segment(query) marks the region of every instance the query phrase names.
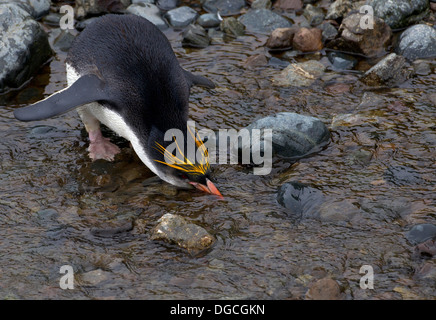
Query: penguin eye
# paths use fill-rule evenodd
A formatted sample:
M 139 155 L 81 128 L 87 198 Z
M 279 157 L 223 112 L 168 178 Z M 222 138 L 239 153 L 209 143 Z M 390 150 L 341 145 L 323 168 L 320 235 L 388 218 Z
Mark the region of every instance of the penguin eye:
M 187 175 L 184 174 L 180 174 L 180 178 L 185 180 L 188 179 Z

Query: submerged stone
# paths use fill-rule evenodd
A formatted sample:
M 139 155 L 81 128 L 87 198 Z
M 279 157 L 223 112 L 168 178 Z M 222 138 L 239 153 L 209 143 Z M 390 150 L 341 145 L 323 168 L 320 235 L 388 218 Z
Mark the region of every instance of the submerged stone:
M 419 224 L 414 226 L 408 231 L 406 235 L 406 239 L 414 245 L 425 242 L 426 241 L 432 239 L 436 239 L 436 225 L 432 224 Z
M 163 240 L 170 243 L 174 243 L 183 248 L 188 250 L 192 255 L 196 255 L 210 248 L 215 243 L 216 239 L 203 228 L 195 224 L 189 222 L 181 216 L 167 213 L 160 218 L 157 225 L 151 230 L 150 237 L 153 240 Z
M 292 63 L 287 67 L 279 74 L 275 77 L 274 81 L 280 86 L 289 86 L 304 87 L 309 86 L 315 82 L 319 78 L 323 75 L 326 68 L 323 64 L 317 61 L 313 60 L 308 61 L 299 63 Z
M 284 207 L 289 210 L 292 215 L 298 218 L 305 217 L 310 215 L 314 215 L 321 205 L 325 200 L 323 193 L 319 190 L 298 181 L 291 181 L 281 186 L 278 191 L 277 198 L 278 203 Z
M 384 176 L 386 180 L 396 185 L 401 186 L 413 184 L 418 184 L 422 182 L 422 179 L 419 173 L 414 168 L 407 166 L 392 166 L 386 169 Z

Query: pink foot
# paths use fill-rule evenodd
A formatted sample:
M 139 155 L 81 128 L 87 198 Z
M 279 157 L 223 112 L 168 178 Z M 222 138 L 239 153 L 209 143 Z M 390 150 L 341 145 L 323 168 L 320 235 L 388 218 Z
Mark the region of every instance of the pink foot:
M 99 159 L 103 159 L 109 161 L 113 161 L 116 154 L 120 153 L 119 147 L 112 143 L 111 143 L 109 138 L 103 137 L 101 131 L 100 130 L 96 131 L 89 132 L 90 144 L 88 148 L 89 153 L 89 157 L 94 161 Z

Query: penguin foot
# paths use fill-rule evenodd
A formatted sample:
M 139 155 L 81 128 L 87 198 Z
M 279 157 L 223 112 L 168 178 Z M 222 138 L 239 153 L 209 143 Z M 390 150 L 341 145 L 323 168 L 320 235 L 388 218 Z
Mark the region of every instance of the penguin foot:
M 89 148 L 88 146 L 89 156 L 93 162 L 94 161 L 99 159 L 103 159 L 109 161 L 113 161 L 116 154 L 121 152 L 120 148 L 114 144 L 110 142 L 110 139 L 103 137 L 100 131 L 96 132 L 89 132 L 90 142 Z

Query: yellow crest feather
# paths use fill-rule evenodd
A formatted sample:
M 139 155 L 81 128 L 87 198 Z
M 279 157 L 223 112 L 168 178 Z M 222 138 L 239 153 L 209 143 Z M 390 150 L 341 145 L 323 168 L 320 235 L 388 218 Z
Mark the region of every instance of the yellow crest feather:
M 155 160 L 154 161 L 164 164 L 176 169 L 187 173 L 193 175 L 203 175 L 207 173 L 210 168 L 208 151 L 204 144 L 201 140 L 197 138 L 197 134 L 194 134 L 188 126 L 188 129 L 195 142 L 197 147 L 200 151 L 201 157 L 201 161 L 198 163 L 192 163 L 192 161 L 187 158 L 181 150 L 174 136 L 174 140 L 176 144 L 177 149 L 184 159 L 181 159 L 174 155 L 161 145 L 157 141 L 155 149 L 164 155 L 165 161 Z

